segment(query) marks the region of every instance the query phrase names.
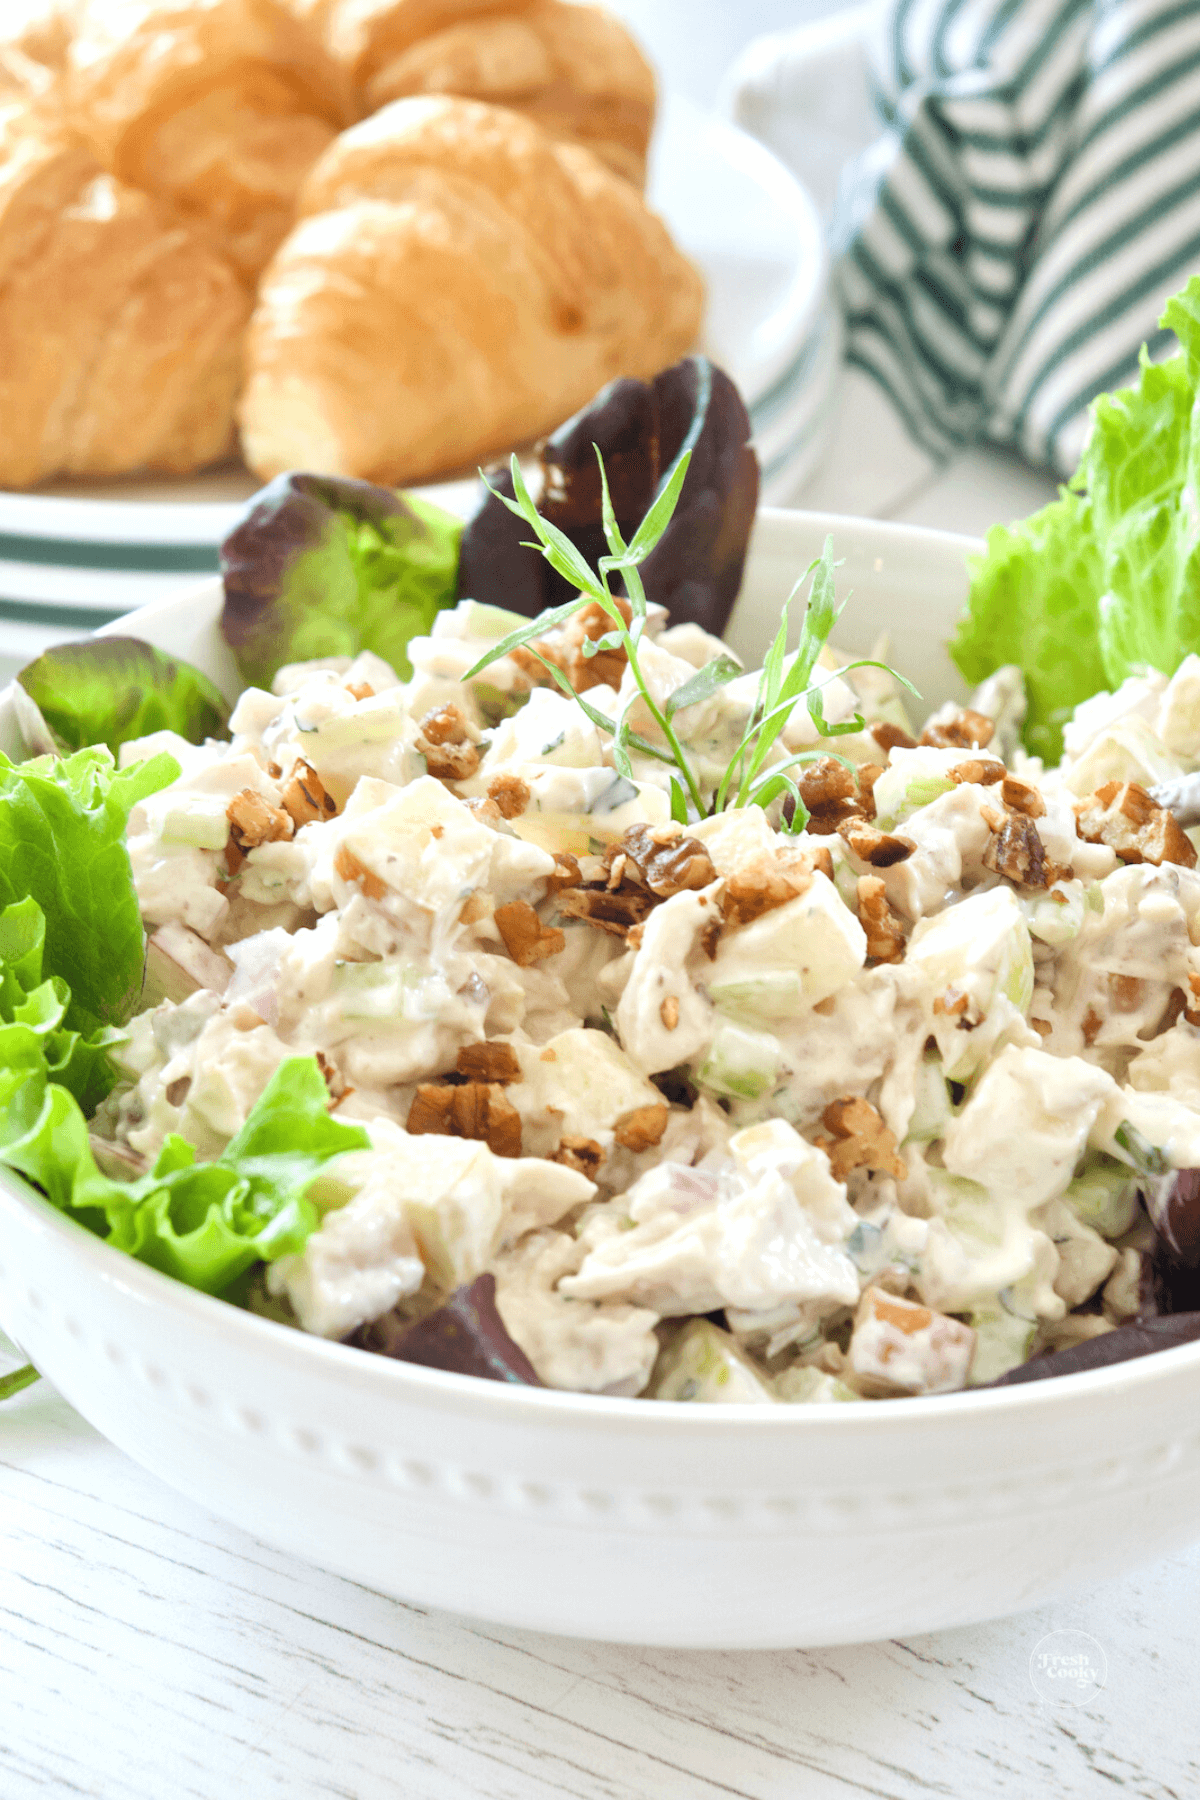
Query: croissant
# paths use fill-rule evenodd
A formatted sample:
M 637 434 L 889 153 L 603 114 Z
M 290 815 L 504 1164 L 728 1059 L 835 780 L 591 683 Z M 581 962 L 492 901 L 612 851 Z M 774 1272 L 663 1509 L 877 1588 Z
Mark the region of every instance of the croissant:
M 0 419 L 0 486 L 25 487 L 56 474 L 109 475 L 143 469 L 181 474 L 222 457 L 232 448 L 233 409 L 241 371 L 241 345 L 251 299 L 232 266 L 213 248 L 207 233 L 101 170 L 85 147 L 32 110 L 8 105 L 0 116 Z
M 157 195 L 183 211 L 206 219 L 220 231 L 233 258 L 248 276 L 256 276 L 292 225 L 294 196 L 305 173 L 352 115 L 346 80 L 314 32 L 307 29 L 277 0 L 84 0 L 69 53 L 64 91 L 65 112 L 103 166 L 121 181 Z
M 0 21 L 0 49 L 17 51 L 32 61 L 49 69 L 60 70 L 65 62 L 78 0 L 3 0 L 3 17 Z
M 695 341 L 704 302 L 701 279 L 634 188 L 581 147 L 555 141 L 517 113 L 454 97 L 399 100 L 341 136 L 310 173 L 299 199 L 302 218 L 265 274 L 248 341 L 247 382 L 240 411 L 244 455 L 262 477 L 300 466 L 398 485 L 456 471 L 546 432 L 617 375 L 647 377 L 679 358 Z
M 493 0 L 487 5 L 453 0 L 322 0 L 318 15 L 331 48 L 358 85 L 361 111 L 367 115 L 393 99 L 421 93 L 447 93 L 511 107 L 530 115 L 552 135 L 584 143 L 617 172 L 642 185 L 655 105 L 655 80 L 650 67 L 623 24 L 598 8 L 555 0 Z

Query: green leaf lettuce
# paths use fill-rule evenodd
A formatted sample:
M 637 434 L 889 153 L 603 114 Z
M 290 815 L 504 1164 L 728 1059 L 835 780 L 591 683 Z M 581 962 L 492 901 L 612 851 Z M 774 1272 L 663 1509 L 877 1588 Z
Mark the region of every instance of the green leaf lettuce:
M 66 1088 L 89 1116 L 112 1086 L 115 1075 L 106 1052 L 122 1037 L 118 1030 L 101 1026 L 87 1034 L 67 1028 L 64 1023 L 71 999 L 70 990 L 60 976 L 42 980 L 45 924 L 41 908 L 29 897 L 8 905 L 0 916 L 0 1070 L 7 1076 L 43 1073 L 47 1079 Z
M 239 1132 L 216 1161 L 196 1164 L 194 1146 L 179 1136 L 167 1137 L 153 1171 L 129 1184 L 113 1180 L 100 1171 L 90 1148 L 87 1123 L 75 1097 L 42 1069 L 11 1067 L 0 1070 L 0 1160 L 37 1184 L 49 1200 L 116 1248 L 197 1289 L 219 1294 L 257 1262 L 299 1252 L 319 1223 L 319 1213 L 305 1193 L 330 1159 L 370 1145 L 364 1128 L 344 1124 L 328 1115 L 328 1091 L 314 1057 L 295 1057 L 282 1063 Z
M 98 637 L 56 646 L 21 670 L 16 680 L 37 711 L 48 743 L 31 743 L 25 708 L 20 721 L 31 749 L 52 748 L 61 753 L 103 743 L 115 754 L 123 743 L 166 729 L 194 743 L 227 734 L 229 708 L 219 690 L 201 671 L 134 637 Z
M 980 681 L 1002 664 L 1016 663 L 1024 670 L 1029 706 L 1025 730 L 1027 747 L 1053 761 L 1061 754 L 1061 727 L 1081 701 L 1148 667 L 1171 674 L 1190 651 L 1200 649 L 1200 363 L 1200 275 L 1169 303 L 1160 324 L 1175 331 L 1181 352 L 1163 363 L 1152 363 L 1143 350 L 1138 386 L 1100 396 L 1093 404 L 1093 428 L 1076 474 L 1059 499 L 1016 526 L 991 530 L 985 554 L 970 561 L 972 589 L 950 651 L 967 680 Z
M 96 746 L 60 760 L 45 756 L 15 766 L 0 755 L 0 908 L 32 896 L 44 917 L 43 955 L 46 968 L 65 983 L 70 996 L 64 1021 L 70 1028 L 87 1032 L 98 1024 L 118 1026 L 128 1018 L 141 992 L 144 957 L 143 929 L 125 839 L 126 823 L 135 805 L 179 776 L 176 760 L 162 754 L 118 772 L 109 750 Z
M 462 527 L 456 518 L 416 494 L 400 494 L 359 480 L 293 473 L 278 477 L 255 497 L 243 519 L 222 545 L 221 562 L 226 598 L 220 626 L 245 680 L 267 688 L 276 670 L 285 663 L 371 651 L 388 661 L 403 680 L 412 672 L 405 649 L 411 637 L 428 633 L 438 609 L 454 604 Z

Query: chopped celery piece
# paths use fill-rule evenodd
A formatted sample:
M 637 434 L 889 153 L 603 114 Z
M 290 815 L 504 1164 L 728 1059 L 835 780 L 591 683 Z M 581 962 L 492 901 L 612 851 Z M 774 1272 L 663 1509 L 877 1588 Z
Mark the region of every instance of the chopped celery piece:
M 1138 1183 L 1129 1168 L 1107 1158 L 1101 1158 L 1076 1176 L 1061 1197 L 1078 1219 L 1108 1240 L 1119 1238 L 1132 1228 L 1138 1213 Z
M 1057 887 L 1046 893 L 1022 899 L 1020 903 L 1032 935 L 1048 945 L 1057 947 L 1075 938 L 1081 930 L 1088 907 L 1086 893 L 1081 882 L 1073 881 L 1062 887 Z
M 769 1092 L 776 1083 L 782 1054 L 778 1039 L 769 1033 L 725 1021 L 719 1024 L 706 1057 L 696 1074 L 698 1083 L 712 1092 L 738 1099 L 757 1100 Z
M 906 1141 L 921 1143 L 941 1138 L 955 1114 L 940 1056 L 928 1052 L 917 1066 L 914 1085 L 914 1110 L 909 1124 Z

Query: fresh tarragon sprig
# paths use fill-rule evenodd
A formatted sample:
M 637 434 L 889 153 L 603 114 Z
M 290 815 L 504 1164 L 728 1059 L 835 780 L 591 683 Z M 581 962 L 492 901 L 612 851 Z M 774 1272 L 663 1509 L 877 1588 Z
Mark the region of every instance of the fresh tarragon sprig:
M 0 1378 L 0 1403 L 40 1379 L 39 1372 L 31 1365 L 26 1365 Z
M 517 648 L 526 647 L 542 663 L 557 686 L 578 705 L 592 723 L 612 736 L 614 765 L 621 776 L 634 779 L 630 750 L 671 766 L 671 817 L 681 824 L 722 811 L 730 805 L 767 807 L 786 794 L 793 802 L 792 817 L 783 827 L 797 834 L 810 817 L 790 770 L 825 753 L 808 749 L 772 763 L 773 748 L 802 696 L 818 733 L 826 739 L 865 729 L 862 715 L 831 725 L 824 717 L 821 689 L 838 676 L 856 668 L 875 667 L 895 675 L 885 664 L 869 659 L 858 660 L 814 683 L 813 672 L 841 608 L 835 602 L 832 538 L 797 582 L 784 605 L 780 625 L 764 663 L 750 720 L 709 806 L 674 722 L 680 712 L 705 700 L 745 672 L 734 658 L 719 654 L 659 704 L 651 692 L 638 658 L 649 612 L 639 567 L 661 539 L 676 508 L 690 462 L 690 450 L 678 456 L 628 544 L 618 527 L 600 449 L 594 445 L 600 469 L 603 529 L 610 552 L 592 568 L 568 536 L 536 510 L 516 456 L 511 463 L 514 498 L 489 490 L 536 534 L 525 546 L 540 552 L 553 569 L 579 591 L 571 601 L 540 614 L 488 649 L 463 678 L 468 681 Z M 613 629 L 581 646 L 587 658 L 618 648 L 625 652 L 634 686 L 617 719 L 609 718 L 577 692 L 567 674 L 538 648 L 538 640 L 594 602 L 607 616 Z M 813 581 L 796 653 L 787 656 L 790 605 L 810 575 Z M 632 719 L 639 701 L 644 704 L 667 745 L 653 743 L 633 730 Z M 622 577 L 625 595 L 613 593 L 612 579 Z M 917 692 L 903 677 L 895 676 L 912 694 Z

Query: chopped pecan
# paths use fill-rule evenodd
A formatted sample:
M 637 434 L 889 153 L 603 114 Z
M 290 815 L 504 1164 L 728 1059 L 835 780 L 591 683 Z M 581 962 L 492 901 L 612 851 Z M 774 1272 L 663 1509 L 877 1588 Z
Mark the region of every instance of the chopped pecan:
M 660 1006 L 660 1017 L 665 1030 L 673 1031 L 677 1028 L 680 1014 L 679 1002 L 677 997 L 672 995 L 664 998 Z
M 521 1064 L 510 1044 L 499 1042 L 483 1042 L 465 1046 L 458 1051 L 456 1065 L 457 1073 L 472 1081 L 502 1084 L 521 1080 Z
M 465 715 L 459 707 L 450 702 L 430 710 L 421 720 L 415 742 L 417 750 L 424 756 L 428 773 L 441 779 L 462 780 L 476 773 L 479 765 L 479 752 L 471 738 L 470 726 Z
M 1160 864 L 1167 862 L 1190 868 L 1196 866 L 1197 851 L 1170 811 L 1157 805 L 1149 793 L 1137 784 L 1112 781 L 1100 786 L 1090 798 L 1076 804 L 1078 834 L 1088 842 L 1108 844 L 1122 862 Z
M 853 820 L 865 820 L 866 810 L 859 801 L 847 798 L 832 802 L 811 812 L 805 828 L 809 834 L 827 836 L 836 834 L 846 822 Z
M 1191 991 L 1190 996 L 1184 995 L 1185 1004 L 1184 1015 L 1186 1022 L 1194 1026 L 1200 1025 L 1200 1007 L 1187 1007 L 1186 1002 L 1189 997 L 1194 1000 L 1200 1001 L 1200 975 L 1189 973 L 1188 982 Z
M 192 1078 L 184 1074 L 168 1084 L 165 1090 L 165 1097 L 170 1106 L 181 1107 L 188 1096 L 192 1083 Z
M 557 851 L 554 854 L 555 870 L 554 874 L 547 878 L 547 895 L 556 894 L 565 888 L 581 886 L 582 877 L 579 863 L 575 856 L 569 853 Z
M 595 643 L 615 629 L 613 621 L 595 601 L 579 609 L 563 627 L 510 652 L 511 658 L 534 685 L 547 685 L 553 681 L 544 663 L 549 662 L 567 676 L 577 694 L 602 684 L 619 688 L 627 660 L 624 650 L 617 645 L 589 656 L 584 649 L 585 642 Z M 618 599 L 616 603 L 627 625 L 633 615 L 627 600 Z
M 1081 1023 L 1081 1030 L 1085 1043 L 1090 1046 L 1094 1043 L 1103 1025 L 1103 1020 L 1093 1007 L 1089 1006 Z
M 948 719 L 930 721 L 921 735 L 920 744 L 927 747 L 977 749 L 984 748 L 990 743 L 995 731 L 994 721 L 981 713 L 964 708 Z
M 804 804 L 811 812 L 820 810 L 837 801 L 857 798 L 857 787 L 854 775 L 841 761 L 832 756 L 822 756 L 811 763 L 800 766 L 795 772 L 794 778 Z
M 519 967 L 527 967 L 536 961 L 561 952 L 565 947 L 565 936 L 560 929 L 544 926 L 533 907 L 524 901 L 512 901 L 496 909 L 494 915 L 497 928 L 509 954 Z
M 357 683 L 345 683 L 346 689 L 356 701 L 361 701 L 375 696 L 375 690 L 371 684 L 365 681 Z
M 942 994 L 935 998 L 932 1008 L 933 1013 L 961 1018 L 965 1016 L 969 1003 L 969 994 L 952 985 L 946 988 Z
M 669 1116 L 669 1108 L 664 1104 L 649 1104 L 630 1111 L 618 1120 L 614 1128 L 614 1136 L 617 1143 L 623 1147 L 635 1152 L 652 1148 L 660 1142 L 665 1132 Z
M 463 800 L 463 804 L 477 819 L 493 827 L 503 824 L 504 816 L 493 799 L 483 796 L 474 796 Z
M 966 760 L 951 767 L 948 773 L 949 779 L 956 784 L 970 784 L 990 786 L 1004 780 L 1007 774 L 1004 763 L 995 759 L 976 758 Z
M 294 764 L 290 778 L 282 793 L 282 805 L 291 818 L 296 829 L 312 822 L 328 820 L 337 813 L 337 803 L 327 792 L 316 770 L 304 758 L 298 758 Z
M 315 1054 L 317 1064 L 331 1098 L 341 1098 L 346 1091 L 344 1079 L 334 1063 L 322 1052 L 318 1050 Z
M 409 1111 L 405 1129 L 412 1135 L 445 1135 L 485 1142 L 495 1155 L 518 1158 L 522 1152 L 520 1116 L 499 1085 L 473 1081 L 456 1087 L 433 1084 L 419 1084 Z
M 818 1141 L 818 1146 L 827 1152 L 835 1179 L 844 1180 L 853 1169 L 861 1167 L 903 1179 L 907 1176 L 907 1166 L 898 1153 L 895 1135 L 887 1126 L 875 1106 L 861 1098 L 846 1098 L 833 1101 L 825 1108 L 822 1121 L 832 1137 Z
M 1017 884 L 1034 888 L 1048 888 L 1059 872 L 1047 863 L 1045 848 L 1033 820 L 1022 813 L 1013 813 L 1001 820 L 998 829 L 993 831 L 983 852 L 982 861 L 985 867 Z
M 1125 974 L 1110 974 L 1108 979 L 1111 1001 L 1114 1011 L 1127 1012 L 1136 1010 L 1142 1002 L 1144 991 L 1144 983 L 1137 977 Z
M 858 768 L 858 797 L 866 815 L 870 820 L 875 817 L 874 787 L 879 777 L 885 773 L 885 765 L 877 763 L 867 763 Z
M 620 849 L 633 864 L 652 893 L 663 900 L 683 891 L 700 889 L 716 879 L 716 871 L 706 848 L 693 838 L 680 835 L 662 842 L 660 833 L 642 823 L 626 828 Z
M 884 881 L 876 876 L 862 876 L 857 881 L 857 897 L 859 917 L 866 934 L 868 957 L 884 962 L 900 962 L 904 957 L 905 938 L 901 921 L 888 902 Z
M 787 903 L 807 891 L 812 881 L 812 861 L 802 853 L 776 855 L 763 850 L 749 859 L 727 877 L 721 903 L 724 920 L 732 926 L 741 926 Z M 816 854 L 829 856 L 823 849 Z
M 603 1147 L 595 1140 L 566 1134 L 561 1139 L 558 1149 L 549 1160 L 570 1168 L 594 1181 L 605 1157 Z
M 406 1129 L 410 1135 L 454 1135 L 452 1115 L 453 1096 L 458 1089 L 435 1083 L 418 1084 L 406 1121 Z
M 434 745 L 462 745 L 471 741 L 471 733 L 468 721 L 461 708 L 451 702 L 432 709 L 420 719 L 418 730 Z
M 596 928 L 618 937 L 624 937 L 629 928 L 642 922 L 653 908 L 653 898 L 643 891 L 631 889 L 610 893 L 600 889 L 562 889 L 556 896 L 557 907 L 563 916 L 579 918 Z
M 344 843 L 339 848 L 334 859 L 334 870 L 346 883 L 359 883 L 366 898 L 380 900 L 386 892 L 386 885 L 381 878 L 366 866 Z
M 877 827 L 862 820 L 851 820 L 840 827 L 840 834 L 853 853 L 873 867 L 887 868 L 904 861 L 913 854 L 916 847 L 910 839 L 880 831 Z
M 701 931 L 699 940 L 701 949 L 709 961 L 715 960 L 722 927 L 720 919 L 712 918 L 704 925 Z
M 519 776 L 509 773 L 498 773 L 488 780 L 487 789 L 489 798 L 494 801 L 504 819 L 509 820 L 519 816 L 525 811 L 530 799 L 530 790 L 526 782 Z
M 916 748 L 916 740 L 903 728 L 886 721 L 876 721 L 867 725 L 867 733 L 886 753 L 894 748 Z
M 1000 789 L 1002 801 L 1012 811 L 1033 819 L 1044 816 L 1046 808 L 1042 795 L 1036 787 L 1012 775 L 1006 775 L 1002 780 Z
M 1154 1035 L 1159 1035 L 1172 1027 L 1181 1016 L 1187 1017 L 1187 996 L 1182 988 L 1175 987 L 1168 997 L 1167 1003 L 1155 1029 Z M 1187 1022 L 1196 1023 L 1196 1017 L 1192 1016 Z
M 586 641 L 597 642 L 614 629 L 613 622 L 598 603 L 592 602 L 573 615 L 564 628 L 562 638 L 566 671 L 576 691 L 581 692 L 598 685 L 607 685 L 619 689 L 627 662 L 626 654 L 623 648 L 616 646 L 588 656 L 582 647 Z M 621 601 L 618 606 L 628 624 L 633 612 L 627 602 Z
M 230 799 L 226 812 L 232 841 L 243 854 L 265 843 L 288 840 L 293 836 L 294 824 L 288 813 L 248 787 Z
M 542 657 L 566 673 L 565 659 L 558 647 L 550 644 L 548 640 L 542 639 L 525 646 L 517 646 L 508 654 L 532 685 L 554 685 L 553 679 L 536 652 L 540 651 Z

